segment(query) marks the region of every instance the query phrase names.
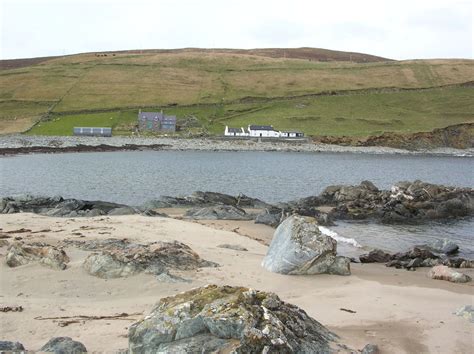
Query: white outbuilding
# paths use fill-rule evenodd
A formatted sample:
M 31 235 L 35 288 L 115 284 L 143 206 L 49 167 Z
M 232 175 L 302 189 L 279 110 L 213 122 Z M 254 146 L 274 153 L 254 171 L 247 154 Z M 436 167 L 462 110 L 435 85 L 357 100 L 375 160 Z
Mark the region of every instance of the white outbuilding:
M 245 131 L 243 127 L 239 128 L 230 128 L 227 126 L 226 125 L 224 135 L 227 136 L 248 136 L 250 135 L 246 132 Z
M 300 138 L 304 137 L 304 133 L 299 131 L 284 131 L 280 132 L 280 137 L 285 138 Z

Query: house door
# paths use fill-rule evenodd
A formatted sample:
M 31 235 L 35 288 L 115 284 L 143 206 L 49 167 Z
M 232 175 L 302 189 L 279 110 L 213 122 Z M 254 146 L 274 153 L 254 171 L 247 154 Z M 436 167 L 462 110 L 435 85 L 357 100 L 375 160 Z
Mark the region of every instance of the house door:
M 260 133 L 260 137 L 262 137 L 262 133 Z

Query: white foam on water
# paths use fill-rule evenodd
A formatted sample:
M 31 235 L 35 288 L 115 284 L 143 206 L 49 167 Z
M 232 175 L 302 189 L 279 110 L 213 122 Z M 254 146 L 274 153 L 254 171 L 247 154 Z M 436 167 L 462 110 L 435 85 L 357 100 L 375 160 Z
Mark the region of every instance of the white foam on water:
M 362 248 L 362 247 L 355 239 L 351 238 L 346 238 L 327 228 L 323 226 L 318 226 L 319 229 L 323 234 L 328 236 L 332 238 L 338 242 L 346 243 L 358 248 Z

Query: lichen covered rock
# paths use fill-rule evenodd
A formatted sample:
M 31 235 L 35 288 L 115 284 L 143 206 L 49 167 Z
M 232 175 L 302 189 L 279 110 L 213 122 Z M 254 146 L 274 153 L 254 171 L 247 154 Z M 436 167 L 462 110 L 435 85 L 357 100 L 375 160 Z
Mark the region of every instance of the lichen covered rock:
M 5 259 L 6 259 L 6 264 L 10 267 L 15 267 L 27 264 L 33 262 L 39 262 L 39 263 L 58 270 L 62 270 L 66 269 L 69 258 L 63 249 L 43 243 L 36 243 L 26 244 L 19 242 L 15 242 L 9 246 Z
M 170 269 L 187 270 L 192 270 L 202 267 L 210 267 L 217 266 L 217 264 L 209 261 L 204 260 L 186 244 L 177 241 L 171 242 L 155 242 L 148 244 L 141 244 L 133 243 L 125 239 L 108 239 L 79 242 L 74 242 L 75 245 L 86 250 L 100 250 L 89 255 L 85 260 L 83 264 L 84 269 L 90 274 L 102 278 L 111 278 L 124 277 L 142 272 L 158 275 Z
M 337 247 L 337 243 L 332 237 L 322 234 L 314 218 L 298 216 L 295 215 L 288 218 L 277 228 L 267 253 L 261 265 L 269 271 L 284 274 L 318 274 L 325 273 L 343 275 L 350 275 L 350 262 L 349 258 L 336 256 Z
M 277 295 L 241 287 L 237 287 L 209 285 L 170 297 L 161 299 L 151 313 L 142 320 L 132 325 L 129 330 L 129 353 L 184 352 L 208 353 L 213 352 L 262 353 L 331 353 L 336 336 L 298 307 L 281 301 Z

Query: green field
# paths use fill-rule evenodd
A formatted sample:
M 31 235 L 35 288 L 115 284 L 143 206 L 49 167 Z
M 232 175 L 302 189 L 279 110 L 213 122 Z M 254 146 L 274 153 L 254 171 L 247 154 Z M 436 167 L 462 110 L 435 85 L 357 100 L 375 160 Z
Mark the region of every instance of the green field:
M 387 131 L 408 132 L 425 131 L 458 123 L 474 121 L 474 88 L 462 84 L 474 81 L 474 60 L 377 61 L 357 63 L 342 61 L 321 62 L 316 60 L 279 58 L 237 52 L 185 51 L 155 53 L 116 53 L 103 56 L 84 54 L 49 59 L 35 65 L 0 70 L 0 133 L 23 131 L 41 119 L 29 134 L 70 135 L 74 126 L 112 126 L 115 134 L 131 134 L 135 126 L 138 109 L 151 110 L 164 109 L 166 113 L 176 114 L 183 127 L 181 134 L 207 133 L 222 134 L 224 126 L 246 126 L 250 124 L 272 124 L 278 129 L 299 129 L 310 135 L 369 135 Z M 194 123 L 190 129 L 188 123 L 191 118 Z

